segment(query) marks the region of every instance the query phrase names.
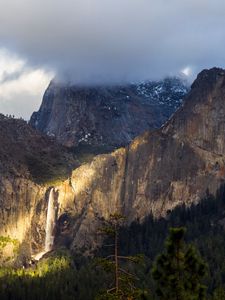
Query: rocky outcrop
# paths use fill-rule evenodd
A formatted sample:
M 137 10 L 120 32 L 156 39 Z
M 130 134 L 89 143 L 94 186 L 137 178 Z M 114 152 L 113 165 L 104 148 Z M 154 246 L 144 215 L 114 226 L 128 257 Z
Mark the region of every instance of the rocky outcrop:
M 148 129 L 159 128 L 172 114 L 181 105 L 184 95 L 186 95 L 188 88 L 185 82 L 178 78 L 168 78 L 163 81 L 157 82 L 149 82 L 124 86 L 100 87 L 80 87 L 69 84 L 60 84 L 53 80 L 45 93 L 42 104 L 38 112 L 33 113 L 30 123 L 33 127 L 50 136 L 54 136 L 59 142 L 67 146 L 79 146 L 77 145 L 89 146 L 106 149 L 112 149 L 127 145 L 133 139 Z

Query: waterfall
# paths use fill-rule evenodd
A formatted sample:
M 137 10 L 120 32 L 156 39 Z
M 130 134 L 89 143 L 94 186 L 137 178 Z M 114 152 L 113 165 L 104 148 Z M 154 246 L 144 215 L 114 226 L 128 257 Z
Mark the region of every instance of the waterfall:
M 46 253 L 47 252 L 52 250 L 52 248 L 54 241 L 54 236 L 53 231 L 55 226 L 55 222 L 56 214 L 54 202 L 55 202 L 54 197 L 54 189 L 53 187 L 50 191 L 48 203 L 47 213 L 46 228 L 45 248 Z
M 55 203 L 55 195 L 56 197 L 55 189 L 53 188 L 51 188 L 49 195 L 47 211 L 47 215 L 45 233 L 46 231 L 45 242 L 45 246 L 44 250 L 34 255 L 32 255 L 32 258 L 37 261 L 39 261 L 47 252 L 51 251 L 54 243 L 54 230 L 55 224 L 57 217 L 58 209 L 57 204 L 58 206 L 58 202 Z

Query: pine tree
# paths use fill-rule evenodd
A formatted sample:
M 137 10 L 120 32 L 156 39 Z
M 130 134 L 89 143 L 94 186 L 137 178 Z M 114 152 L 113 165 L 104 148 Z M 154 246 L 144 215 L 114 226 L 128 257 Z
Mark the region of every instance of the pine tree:
M 206 267 L 196 250 L 192 245 L 187 245 L 184 241 L 185 228 L 171 228 L 165 246 L 165 251 L 156 258 L 152 272 L 153 278 L 156 283 L 156 293 L 158 298 L 162 300 L 200 300 L 205 299 L 205 293 L 206 287 L 202 283 L 202 279 L 206 272 Z
M 136 287 L 135 284 L 137 277 L 126 268 L 124 266 L 125 262 L 130 263 L 139 263 L 143 260 L 141 256 L 124 256 L 120 255 L 119 250 L 119 235 L 120 229 L 125 219 L 122 215 L 118 213 L 110 214 L 110 218 L 106 225 L 100 229 L 101 233 L 107 236 L 112 238 L 113 242 L 110 246 L 113 247 L 113 253 L 104 258 L 99 259 L 98 263 L 105 271 L 111 273 L 115 279 L 109 283 L 109 288 L 98 295 L 95 299 L 98 300 L 128 300 L 147 299 L 147 292 L 141 290 Z
M 213 294 L 212 300 L 225 300 L 225 291 L 223 287 L 220 287 L 216 289 Z

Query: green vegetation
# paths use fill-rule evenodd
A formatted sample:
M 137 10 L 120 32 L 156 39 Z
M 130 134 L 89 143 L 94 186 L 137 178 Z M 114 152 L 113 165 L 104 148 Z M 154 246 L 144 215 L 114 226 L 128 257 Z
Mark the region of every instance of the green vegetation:
M 127 263 L 134 264 L 141 263 L 142 257 L 137 255 L 135 256 L 124 256 L 120 255 L 120 250 L 119 239 L 120 229 L 125 220 L 124 216 L 118 213 L 113 213 L 115 214 L 111 214 L 109 219 L 104 226 L 99 230 L 109 238 L 107 245 L 111 250 L 107 256 L 98 260 L 98 265 L 102 267 L 105 272 L 109 273 L 111 278 L 108 282 L 108 288 L 100 293 L 95 299 L 98 300 L 102 300 L 113 299 L 117 300 L 130 299 L 139 299 L 146 293 L 139 288 L 135 284 L 138 279 L 136 275 L 129 270 Z
M 16 258 L 18 254 L 19 250 L 19 242 L 17 239 L 13 239 L 8 236 L 0 236 L 0 263 L 2 266 L 12 264 Z
M 71 174 L 72 170 L 78 167 L 82 164 L 91 162 L 94 157 L 99 154 L 108 153 L 114 149 L 106 147 L 100 147 L 88 145 L 80 145 L 73 148 L 63 148 L 60 146 L 58 150 L 55 149 L 50 151 L 49 149 L 38 152 L 38 154 L 34 152 L 26 155 L 26 163 L 33 180 L 39 184 L 51 185 L 55 185 L 67 179 Z
M 205 299 L 205 293 L 206 287 L 202 283 L 202 279 L 205 275 L 206 271 L 206 266 L 202 261 L 196 250 L 193 246 L 184 244 L 184 237 L 185 229 L 181 227 L 182 228 L 171 228 L 165 247 L 165 251 L 160 255 L 157 258 L 152 271 L 153 278 L 156 282 L 156 293 L 159 299 L 166 300 L 201 300 Z
M 78 165 L 73 156 L 72 152 L 68 152 L 68 156 L 66 152 L 62 154 L 61 152 L 49 153 L 47 151 L 43 151 L 38 155 L 31 154 L 26 156 L 26 162 L 28 166 L 29 171 L 34 181 L 38 183 L 38 184 L 42 184 L 53 185 L 59 182 L 66 180 L 71 174 L 72 169 Z
M 215 198 L 209 195 L 197 205 L 193 205 L 188 208 L 183 205 L 168 213 L 168 217 L 156 220 L 150 215 L 143 223 L 134 222 L 128 227 L 117 227 L 119 256 L 136 257 L 137 253 L 143 254 L 143 262 L 137 263 L 127 260 L 119 262 L 119 267 L 131 274 L 135 274 L 135 280 L 133 284 L 138 291 L 144 291 L 140 296 L 124 294 L 124 297 L 116 298 L 114 294 L 109 294 L 104 298 L 108 289 L 115 287 L 115 259 L 110 261 L 114 263 L 107 269 L 107 263 L 100 266 L 95 259 L 90 259 L 70 255 L 66 252 L 56 253 L 51 257 L 41 260 L 37 265 L 33 265 L 28 268 L 15 269 L 7 267 L 0 268 L 0 299 L 21 300 L 31 300 L 35 299 L 50 300 L 65 300 L 69 299 L 80 300 L 92 300 L 101 296 L 105 299 L 146 299 L 151 300 L 172 299 L 176 300 L 173 293 L 177 292 L 179 300 L 204 299 L 204 286 L 207 287 L 205 299 L 210 300 L 225 300 L 225 233 L 224 229 L 225 209 L 225 191 L 222 187 Z M 104 247 L 94 255 L 101 258 L 98 262 L 111 255 L 115 255 L 115 248 Z M 111 238 L 108 233 L 104 245 L 109 245 L 113 240 L 115 245 L 115 232 L 106 227 L 104 231 L 112 232 Z M 124 285 L 120 283 L 119 289 L 124 290 L 131 283 L 127 280 Z M 182 226 L 186 227 L 186 232 L 184 236 L 184 229 L 177 229 Z M 206 261 L 207 267 L 206 269 L 202 261 Z M 177 228 L 170 231 L 171 226 Z M 175 264 L 179 261 L 179 267 Z M 166 237 L 167 241 L 164 247 Z
M 17 270 L 6 268 L 1 271 L 0 284 L 0 291 L 1 299 L 62 299 L 63 295 L 69 293 L 71 289 L 71 279 L 74 274 L 73 270 L 70 266 L 70 262 L 68 258 L 64 257 L 50 259 L 47 261 L 44 260 L 39 263 L 37 267 L 26 269 L 17 269 Z M 68 297 L 64 299 L 74 299 Z
M 214 291 L 213 296 L 213 297 L 209 299 L 211 300 L 224 300 L 225 298 L 225 289 L 221 287 L 219 288 L 218 288 Z
M 224 229 L 225 197 L 224 185 L 218 192 L 216 197 L 209 195 L 197 205 L 192 205 L 189 207 L 181 206 L 168 213 L 167 218 L 163 218 L 156 220 L 151 216 L 147 217 L 143 223 L 133 222 L 129 228 L 124 228 L 122 234 L 121 247 L 123 250 L 123 254 L 128 253 L 132 255 L 136 253 L 142 253 L 149 258 L 149 268 L 152 268 L 152 262 L 158 254 L 162 251 L 164 242 L 170 227 L 186 227 L 187 231 L 185 236 L 185 240 L 187 243 L 191 243 L 197 248 L 203 259 L 209 266 L 205 282 L 208 288 L 207 290 L 208 294 L 212 294 L 215 289 L 219 287 L 225 288 L 225 233 Z M 154 288 L 150 279 L 151 288 Z
M 88 163 L 91 162 L 96 155 L 111 153 L 115 149 L 111 147 L 107 146 L 95 146 L 87 144 L 79 144 L 78 146 L 71 148 L 71 149 L 76 156 L 80 164 Z
M 102 271 L 100 272 L 95 269 L 92 263 L 87 263 L 82 258 L 82 265 L 77 265 L 69 254 L 64 252 L 58 253 L 53 257 L 46 258 L 38 262 L 38 265 L 32 265 L 28 268 L 12 269 L 14 268 L 0 268 L 0 300 L 50 300 L 52 299 L 57 300 L 75 300 L 93 300 L 93 294 L 97 294 L 104 280 L 104 275 Z

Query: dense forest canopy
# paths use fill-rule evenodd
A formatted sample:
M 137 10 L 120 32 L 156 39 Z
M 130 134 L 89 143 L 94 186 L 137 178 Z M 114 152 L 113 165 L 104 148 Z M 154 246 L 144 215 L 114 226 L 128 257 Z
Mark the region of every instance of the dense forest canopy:
M 185 241 L 188 245 L 194 245 L 198 254 L 206 264 L 206 274 L 202 283 L 207 287 L 206 294 L 206 299 L 225 299 L 224 286 L 225 288 L 225 235 L 224 228 L 225 208 L 224 185 L 218 192 L 216 197 L 209 195 L 198 204 L 189 207 L 181 206 L 168 213 L 167 217 L 156 220 L 150 215 L 142 224 L 138 221 L 134 222 L 128 227 L 121 227 L 119 231 L 119 250 L 121 255 L 132 255 L 143 254 L 144 258 L 143 263 L 135 265 L 127 263 L 126 268 L 137 275 L 138 279 L 136 283 L 138 289 L 143 290 L 145 299 L 159 299 L 156 293 L 156 283 L 152 275 L 153 264 L 158 254 L 163 252 L 165 240 L 171 227 L 176 227 L 183 226 L 186 228 Z M 76 255 L 65 249 L 54 251 L 45 257 L 36 264 L 26 267 L 10 267 L 3 263 L 0 272 L 0 291 L 1 299 L 21 300 L 44 299 L 42 300 L 59 299 L 93 300 L 102 291 L 107 290 L 109 284 L 113 280 L 113 274 L 102 269 L 96 262 L 96 257 L 106 257 L 110 250 L 104 247 L 95 252 L 95 257 L 89 258 Z

